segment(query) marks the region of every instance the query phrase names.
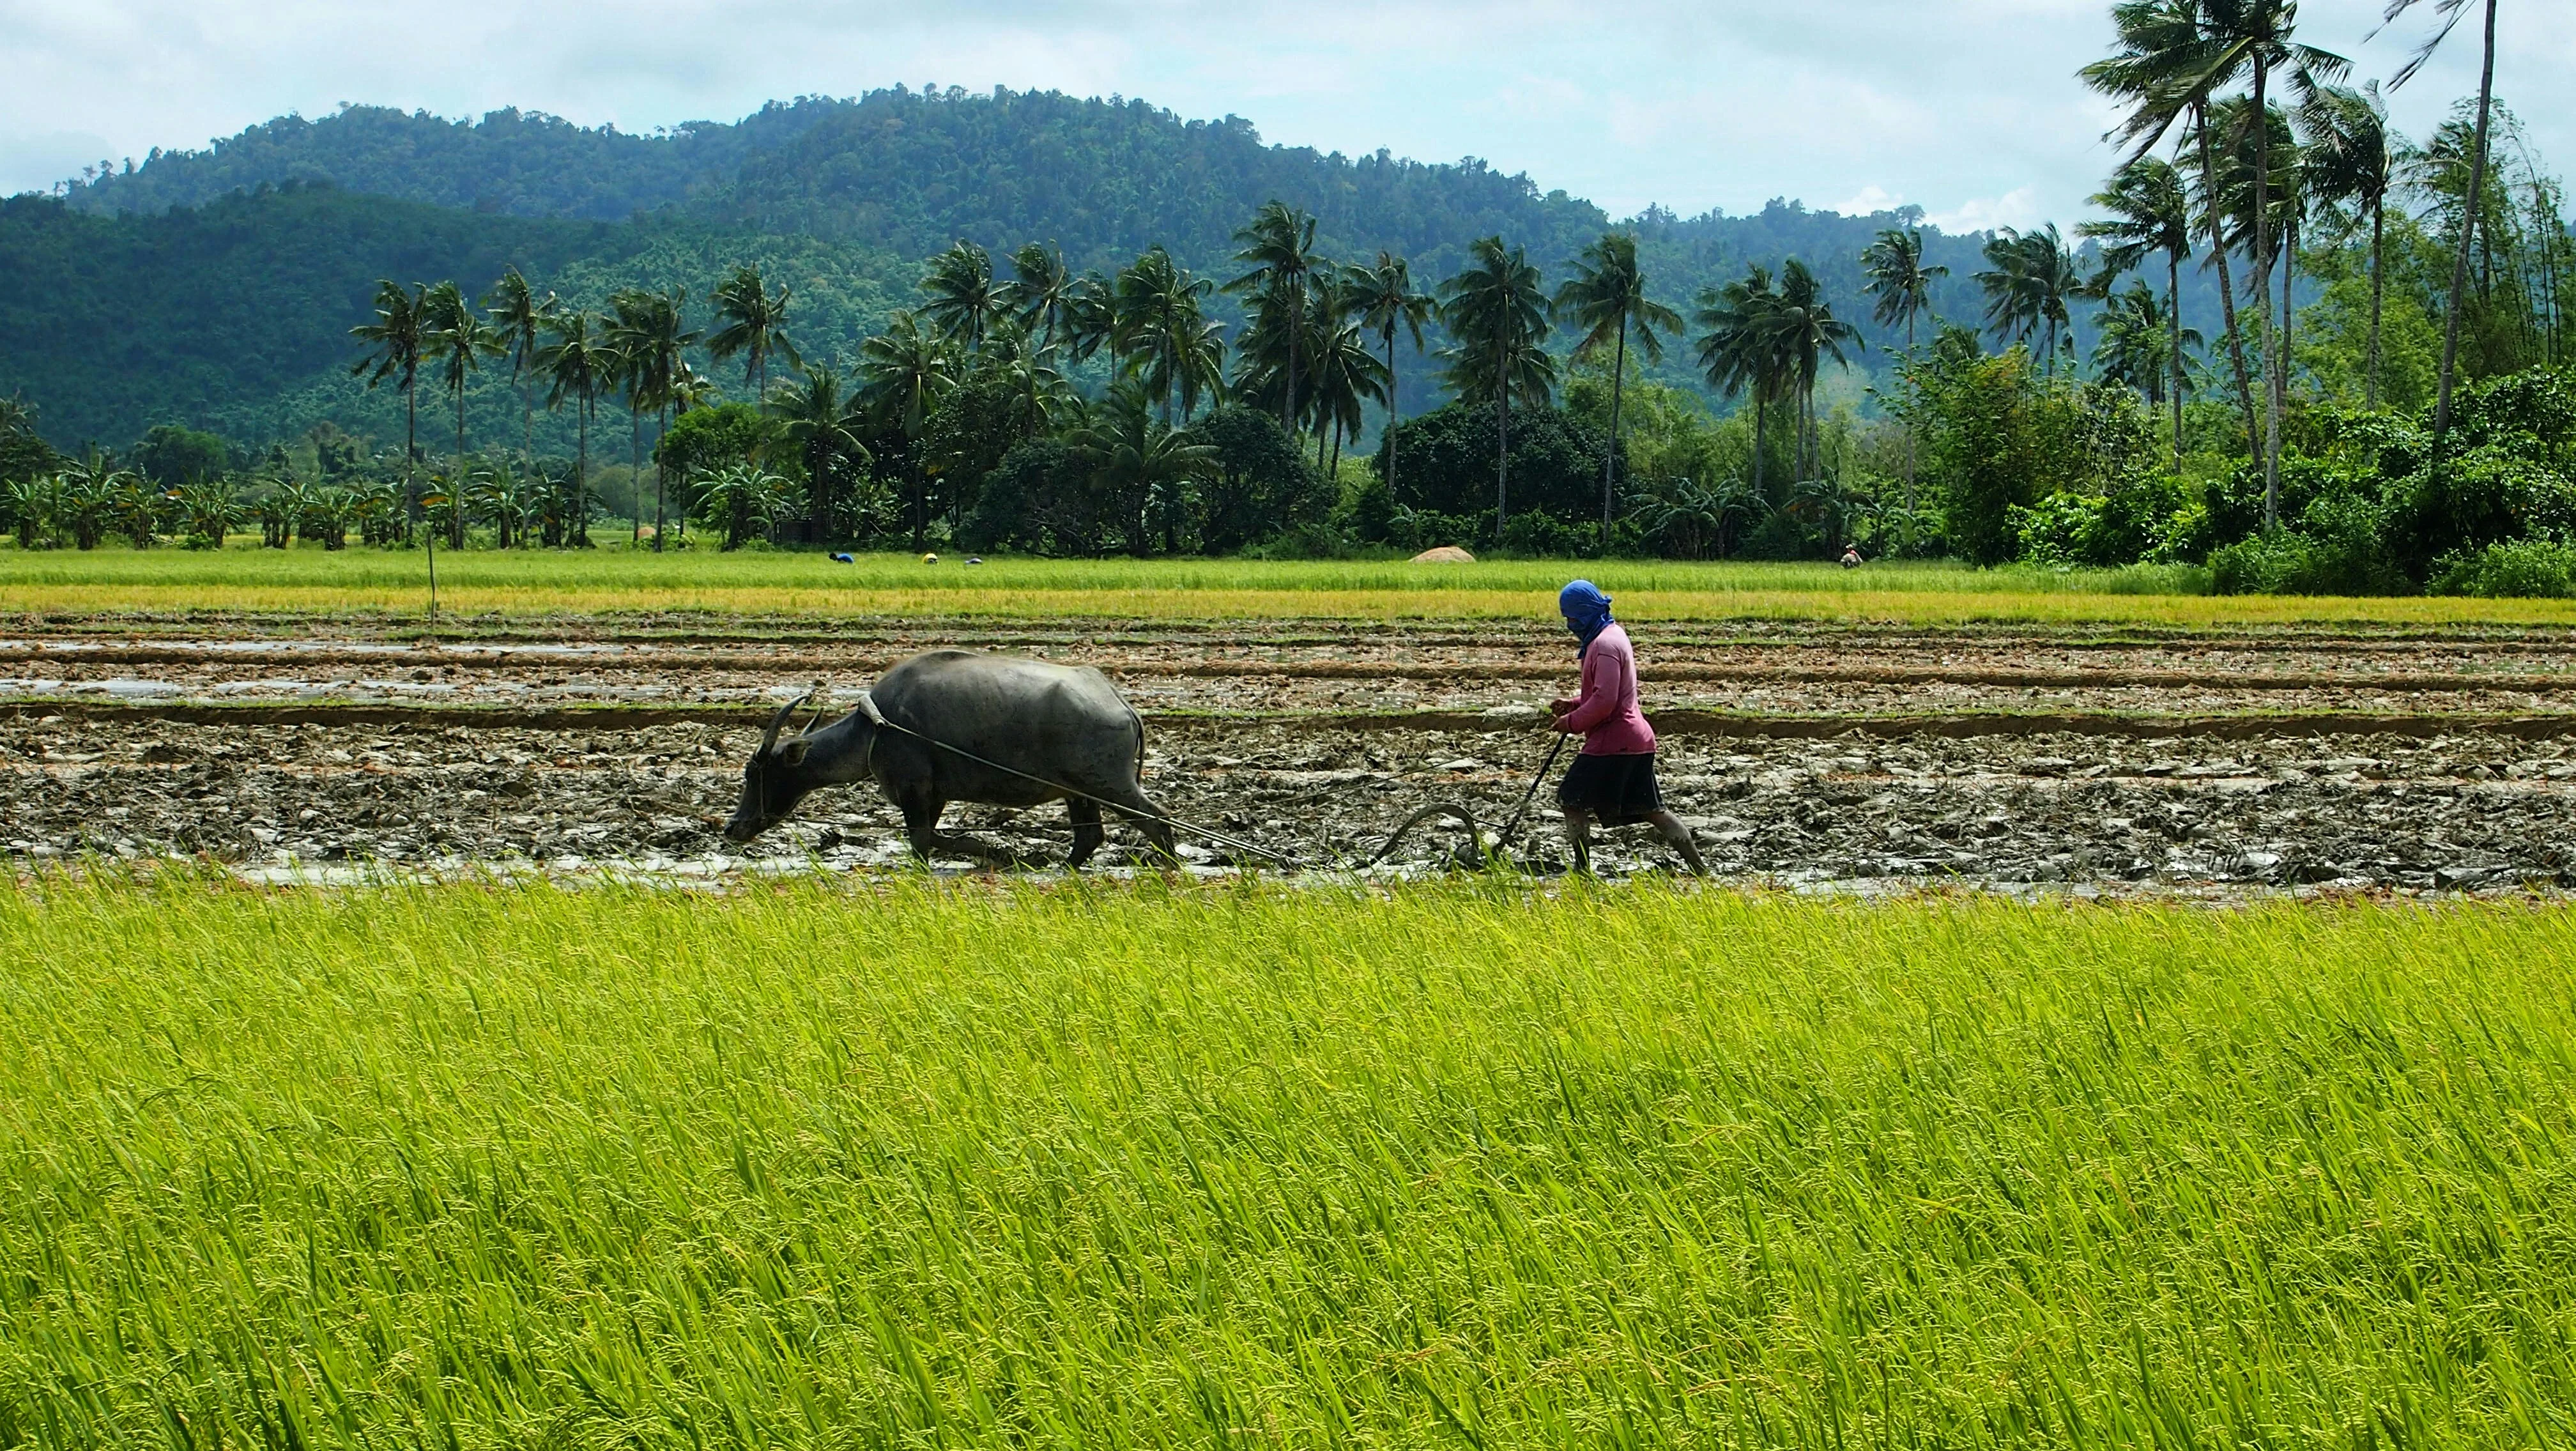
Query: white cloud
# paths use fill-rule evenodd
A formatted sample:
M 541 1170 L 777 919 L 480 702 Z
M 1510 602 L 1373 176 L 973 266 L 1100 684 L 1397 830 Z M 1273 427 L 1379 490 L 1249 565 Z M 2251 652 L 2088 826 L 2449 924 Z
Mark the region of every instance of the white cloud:
M 1245 114 L 1273 141 L 1445 161 L 1472 154 L 1625 215 L 1657 202 L 1682 212 L 1756 209 L 1768 198 L 1967 198 L 1941 215 L 1978 226 L 2073 218 L 2117 158 L 2100 139 L 2114 112 L 2073 77 L 2109 40 L 2106 0 L 1820 0 L 1790 8 L 1748 0 L 1644 0 L 1616 9 L 1558 0 L 972 0 L 630 0 L 616 8 L 573 0 L 449 0 L 429 10 L 392 0 L 0 0 L 0 188 L 41 187 L 98 158 L 197 145 L 289 110 L 323 115 L 345 99 L 470 115 L 509 104 L 632 129 L 744 115 L 768 99 L 931 81 L 1137 95 L 1192 117 Z M 2520 6 L 2505 10 L 2498 82 L 2545 158 L 2576 167 L 2576 95 L 2559 82 L 2576 64 L 2576 6 Z M 2310 37 L 2354 55 L 2366 75 L 2393 71 L 2418 29 L 2362 45 L 2378 5 L 2348 0 L 2306 15 Z M 2420 133 L 2474 79 L 2475 39 L 2465 26 L 2448 53 L 2398 98 L 2399 120 Z
M 2001 227 L 2028 228 L 2047 219 L 2036 187 L 2027 185 L 1992 198 L 1973 198 L 1948 211 L 1927 214 L 1926 222 L 1946 232 L 1959 233 L 1989 230 Z
M 1849 216 L 1865 216 L 1884 211 L 1891 211 L 1904 204 L 1904 198 L 1874 183 L 1864 187 L 1851 197 L 1832 205 L 1828 209 Z

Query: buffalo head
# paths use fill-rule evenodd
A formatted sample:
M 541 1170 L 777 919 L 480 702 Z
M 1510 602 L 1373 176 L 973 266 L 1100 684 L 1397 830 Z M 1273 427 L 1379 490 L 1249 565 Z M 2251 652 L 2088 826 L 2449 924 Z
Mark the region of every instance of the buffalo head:
M 817 739 L 810 726 L 781 741 L 780 734 L 792 715 L 812 697 L 812 692 L 780 708 L 768 724 L 753 755 L 745 767 L 743 795 L 724 832 L 729 841 L 746 843 L 785 818 L 802 798 L 828 779 L 808 761 Z

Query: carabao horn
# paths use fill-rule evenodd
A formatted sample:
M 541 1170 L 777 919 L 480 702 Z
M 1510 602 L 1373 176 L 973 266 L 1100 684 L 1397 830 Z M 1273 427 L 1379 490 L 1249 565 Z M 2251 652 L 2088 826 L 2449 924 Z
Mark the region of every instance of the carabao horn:
M 766 727 L 756 754 L 765 756 L 773 749 L 781 729 L 795 711 L 801 707 L 811 696 L 810 691 L 807 696 L 800 697 L 780 707 Z

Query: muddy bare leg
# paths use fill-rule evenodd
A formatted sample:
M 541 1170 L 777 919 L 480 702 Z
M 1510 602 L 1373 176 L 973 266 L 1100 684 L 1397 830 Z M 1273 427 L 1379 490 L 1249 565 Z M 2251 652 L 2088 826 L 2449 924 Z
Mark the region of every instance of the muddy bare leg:
M 1685 860 L 1692 875 L 1707 876 L 1706 868 L 1687 827 L 1670 810 L 1660 809 L 1649 815 L 1647 819 L 1668 844 Z
M 1590 814 L 1581 808 L 1568 806 L 1563 809 L 1564 832 L 1573 856 L 1574 872 L 1588 876 L 1591 872 L 1590 851 Z
M 1072 847 L 1066 862 L 1067 869 L 1079 870 L 1105 840 L 1100 809 L 1096 802 L 1079 797 L 1068 800 L 1069 816 L 1073 831 Z

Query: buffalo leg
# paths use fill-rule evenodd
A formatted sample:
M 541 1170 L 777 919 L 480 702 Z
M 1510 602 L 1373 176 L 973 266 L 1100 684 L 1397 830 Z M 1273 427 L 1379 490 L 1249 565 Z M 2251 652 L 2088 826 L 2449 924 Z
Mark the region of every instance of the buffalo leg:
M 1128 787 L 1111 800 L 1111 806 L 1141 830 L 1156 851 L 1175 865 L 1179 860 L 1174 834 L 1163 809 L 1137 787 Z
M 1105 840 L 1100 809 L 1097 803 L 1086 798 L 1075 797 L 1068 800 L 1069 815 L 1073 830 L 1072 848 L 1066 863 L 1068 869 L 1079 869 Z
M 997 865 L 1013 866 L 1026 865 L 1025 860 L 1016 852 L 968 837 L 939 831 L 938 823 L 947 803 L 941 800 L 901 804 L 909 842 L 916 856 L 927 863 L 936 851 Z

